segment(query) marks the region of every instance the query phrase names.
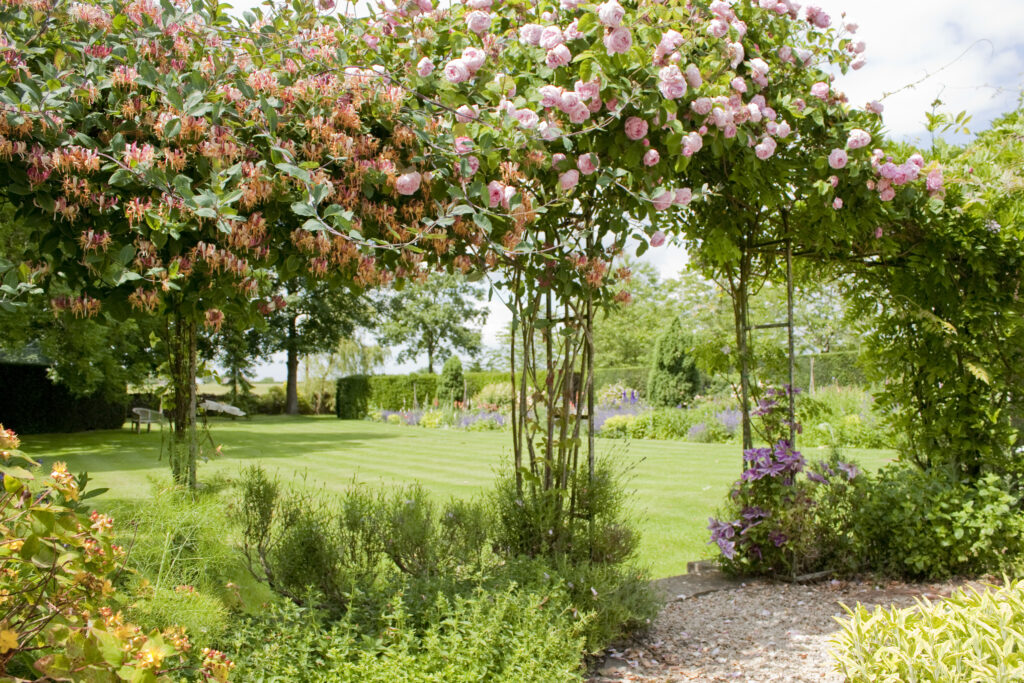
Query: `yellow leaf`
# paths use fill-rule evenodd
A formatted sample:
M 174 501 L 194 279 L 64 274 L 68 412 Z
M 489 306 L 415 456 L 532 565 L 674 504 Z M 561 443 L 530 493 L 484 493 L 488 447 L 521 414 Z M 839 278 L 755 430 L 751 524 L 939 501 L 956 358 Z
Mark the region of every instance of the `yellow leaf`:
M 0 630 L 0 654 L 3 654 L 18 648 L 18 640 L 17 633 L 9 629 Z

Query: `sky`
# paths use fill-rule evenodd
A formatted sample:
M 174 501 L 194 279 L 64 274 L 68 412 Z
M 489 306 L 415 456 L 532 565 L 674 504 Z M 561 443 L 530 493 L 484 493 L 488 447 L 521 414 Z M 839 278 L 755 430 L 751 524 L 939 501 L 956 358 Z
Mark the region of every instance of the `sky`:
M 880 100 L 885 106 L 883 118 L 889 137 L 925 145 L 931 141 L 925 126 L 925 115 L 937 98 L 943 102 L 941 109 L 953 113 L 965 111 L 972 117 L 968 127 L 973 131 L 984 130 L 995 117 L 1016 107 L 1024 81 L 1024 0 L 982 0 L 968 4 L 960 0 L 817 0 L 813 3 L 825 10 L 835 21 L 857 22 L 857 38 L 867 43 L 867 65 L 858 71 L 837 78 L 836 87 L 847 93 L 852 104 L 861 106 L 871 100 Z M 663 278 L 674 277 L 686 266 L 686 254 L 682 249 L 670 246 L 650 250 L 642 258 L 656 267 Z M 494 345 L 498 334 L 511 318 L 501 301 L 493 300 L 483 333 L 485 345 Z M 283 380 L 286 373 L 283 359 L 276 359 L 253 370 L 256 377 L 269 376 Z M 399 365 L 393 361 L 384 366 L 383 372 L 409 372 L 425 365 L 425 359 Z

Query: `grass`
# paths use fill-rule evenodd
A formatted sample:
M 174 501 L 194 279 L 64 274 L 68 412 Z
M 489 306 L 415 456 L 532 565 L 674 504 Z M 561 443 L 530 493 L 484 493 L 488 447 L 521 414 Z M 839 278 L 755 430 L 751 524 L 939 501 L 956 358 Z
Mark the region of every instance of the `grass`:
M 215 441 L 223 446 L 223 455 L 200 466 L 200 480 L 218 473 L 232 478 L 244 465 L 258 462 L 284 480 L 304 476 L 331 489 L 342 489 L 356 478 L 362 483 L 401 483 L 417 480 L 437 495 L 466 497 L 485 493 L 492 481 L 494 471 L 509 459 L 511 438 L 508 432 L 473 433 L 455 430 L 436 430 L 359 421 L 343 421 L 330 417 L 255 417 L 250 420 L 211 419 L 211 432 Z M 657 578 L 686 572 L 686 562 L 711 556 L 705 526 L 741 470 L 738 446 L 648 440 L 631 442 L 624 451 L 621 442 L 598 439 L 599 452 L 616 451 L 634 467 L 634 499 L 642 530 L 641 560 Z M 111 490 L 94 500 L 138 499 L 149 495 L 151 478 L 168 479 L 167 463 L 158 461 L 162 436 L 159 430 L 138 435 L 124 429 L 73 434 L 35 435 L 23 438 L 23 450 L 47 461 L 65 460 L 73 472 L 89 471 L 91 487 L 107 487 Z M 895 455 L 892 451 L 850 449 L 848 453 L 869 469 L 875 469 Z

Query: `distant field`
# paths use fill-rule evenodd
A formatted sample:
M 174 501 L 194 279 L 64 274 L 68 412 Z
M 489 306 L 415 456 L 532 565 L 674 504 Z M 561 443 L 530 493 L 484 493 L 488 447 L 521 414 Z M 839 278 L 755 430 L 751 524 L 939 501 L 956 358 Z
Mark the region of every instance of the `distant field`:
M 402 483 L 417 480 L 439 496 L 474 496 L 488 490 L 495 469 L 508 461 L 511 439 L 508 433 L 474 433 L 455 430 L 436 430 L 359 421 L 343 421 L 330 417 L 257 417 L 247 419 L 212 418 L 210 427 L 214 440 L 223 446 L 224 456 L 200 466 L 200 479 L 219 473 L 233 477 L 242 466 L 257 462 L 284 478 L 303 477 L 337 491 L 357 478 L 362 482 Z M 598 439 L 600 453 L 615 448 L 634 468 L 633 495 L 643 537 L 640 556 L 656 578 L 685 572 L 686 562 L 712 555 L 707 545 L 707 517 L 713 514 L 740 471 L 740 452 L 736 446 L 686 443 L 673 441 L 633 441 L 623 453 L 622 443 Z M 89 471 L 93 486 L 111 488 L 102 498 L 138 498 L 148 494 L 150 479 L 167 480 L 167 464 L 158 460 L 162 432 L 136 434 L 124 429 L 73 434 L 27 436 L 22 444 L 29 454 L 67 461 L 73 472 Z M 847 452 L 868 469 L 876 468 L 895 455 L 892 451 L 851 449 Z

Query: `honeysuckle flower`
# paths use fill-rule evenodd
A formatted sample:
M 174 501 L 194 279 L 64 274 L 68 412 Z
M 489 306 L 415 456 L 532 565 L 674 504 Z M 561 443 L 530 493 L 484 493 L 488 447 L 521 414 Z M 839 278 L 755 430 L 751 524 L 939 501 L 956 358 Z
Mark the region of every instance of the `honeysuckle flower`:
M 448 62 L 445 67 L 444 72 L 445 78 L 451 83 L 456 84 L 464 82 L 470 79 L 471 75 L 470 69 L 463 59 L 457 58 Z
M 613 28 L 619 27 L 625 14 L 624 8 L 615 0 L 608 0 L 598 6 L 598 19 L 604 25 Z
M 845 167 L 848 161 L 848 156 L 846 151 L 841 149 L 836 148 L 829 154 L 828 161 L 830 167 L 837 170 Z
M 624 54 L 628 52 L 632 46 L 632 35 L 629 29 L 623 26 L 619 26 L 606 33 L 603 39 L 608 54 Z
M 628 118 L 625 123 L 625 133 L 628 139 L 635 141 L 642 139 L 647 135 L 649 127 L 647 121 L 634 116 Z
M 417 73 L 421 76 L 425 77 L 430 75 L 434 71 L 435 66 L 432 60 L 428 57 L 424 57 L 417 63 Z
M 419 188 L 421 183 L 422 177 L 420 173 L 416 171 L 410 171 L 397 177 L 395 185 L 397 192 L 402 195 L 413 195 Z
M 548 51 L 546 57 L 546 65 L 550 68 L 554 69 L 569 64 L 572 59 L 572 54 L 564 44 L 560 44 Z
M 657 164 L 660 160 L 660 156 L 659 152 L 655 149 L 651 147 L 644 155 L 642 160 L 644 165 L 649 167 Z

